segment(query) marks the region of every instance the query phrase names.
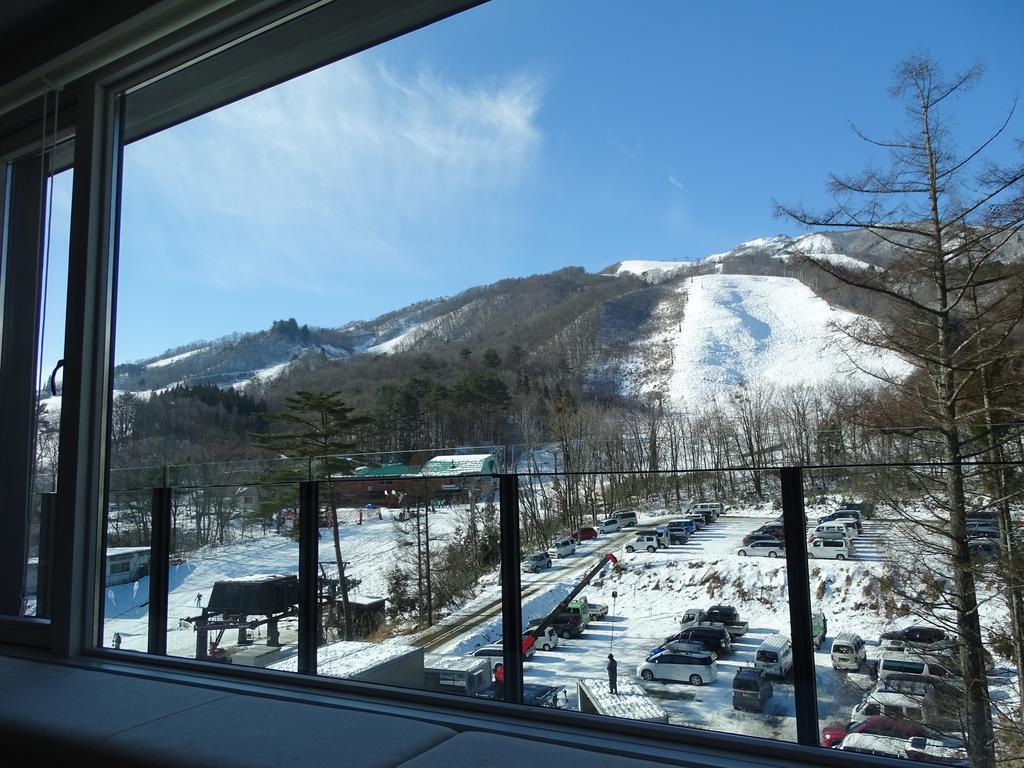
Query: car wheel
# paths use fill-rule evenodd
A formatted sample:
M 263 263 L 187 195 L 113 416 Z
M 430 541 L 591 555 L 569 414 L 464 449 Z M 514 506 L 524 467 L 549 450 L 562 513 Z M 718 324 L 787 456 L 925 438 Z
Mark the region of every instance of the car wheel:
M 629 553 L 633 553 L 635 552 L 635 548 L 631 545 L 626 547 L 626 551 Z
M 716 651 L 712 651 L 711 650 L 710 655 L 713 661 L 717 661 L 719 657 L 718 653 Z
M 768 556 L 771 558 L 775 558 L 777 557 L 777 553 L 773 551 L 769 551 Z
M 644 680 L 649 681 L 653 680 L 654 676 L 653 672 L 649 669 L 645 669 L 641 671 L 641 676 Z
M 656 547 L 652 546 L 648 545 L 650 546 L 647 546 L 646 550 L 648 553 L 652 553 L 656 552 Z
M 552 646 L 550 644 L 546 643 L 542 646 L 542 650 L 547 651 L 548 651 L 552 650 Z
M 564 639 L 568 639 L 571 638 L 571 634 L 569 630 L 565 629 L 563 629 L 563 630 L 559 632 L 559 636 Z
M 689 678 L 690 684 L 695 685 L 702 685 L 703 681 L 699 674 L 692 674 Z
M 746 554 L 745 550 L 740 549 L 737 553 L 740 556 L 746 556 Z
M 836 560 L 841 561 L 846 559 L 844 555 L 840 554 L 837 554 L 836 556 Z

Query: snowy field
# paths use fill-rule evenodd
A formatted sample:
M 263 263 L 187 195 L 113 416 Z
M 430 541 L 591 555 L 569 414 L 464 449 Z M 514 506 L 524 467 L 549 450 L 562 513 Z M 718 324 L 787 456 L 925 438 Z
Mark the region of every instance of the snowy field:
M 525 663 L 525 682 L 565 686 L 571 708 L 576 708 L 576 680 L 604 679 L 607 653 L 616 654 L 621 680 L 637 685 L 668 715 L 670 723 L 785 740 L 796 740 L 793 684 L 777 680 L 765 714 L 740 712 L 732 708 L 731 682 L 736 669 L 753 663 L 755 651 L 766 636 L 790 633 L 784 560 L 736 556 L 743 536 L 779 512 L 768 503 L 754 507 L 733 508 L 717 522 L 697 532 L 688 543 L 654 553 L 624 551 L 632 536 L 628 531 L 584 542 L 575 555 L 553 560 L 553 567 L 535 574 L 522 574 L 523 622 L 549 613 L 602 554 L 611 550 L 619 560 L 620 569 L 606 568 L 583 593 L 591 602 L 607 604 L 611 610 L 605 620 L 593 622 L 580 638 L 561 640 L 552 652 L 539 651 Z M 883 523 L 868 522 L 855 547 L 856 561 L 813 560 L 809 563 L 811 595 L 828 620 L 828 638 L 846 630 L 859 633 L 868 641 L 869 657 L 877 655 L 880 632 L 914 623 L 913 617 L 889 620 L 880 614 L 877 592 L 889 535 Z M 298 544 L 287 537 L 269 534 L 191 554 L 188 563 L 172 568 L 168 652 L 174 655 L 194 656 L 195 634 L 190 625 L 177 619 L 197 615 L 196 594 L 208 597 L 216 580 L 262 573 L 295 573 L 298 560 Z M 733 604 L 750 627 L 748 633 L 734 642 L 735 653 L 717 662 L 718 680 L 708 685 L 639 680 L 635 669 L 664 638 L 677 631 L 681 614 L 690 607 L 704 607 L 716 603 Z M 418 645 L 431 652 L 460 656 L 501 637 L 500 589 L 496 573 L 482 578 L 472 599 L 427 631 L 384 640 L 387 644 Z M 343 552 L 351 564 L 348 574 L 363 581 L 354 594 L 375 597 L 385 595 L 384 573 L 401 555 L 390 510 L 357 526 L 355 509 L 342 529 Z M 829 655 L 831 641 L 827 638 L 816 655 L 819 722 L 844 721 L 870 684 L 866 675 L 833 671 Z M 109 645 L 114 632 L 122 633 L 124 649 L 146 650 L 146 578 L 139 582 L 107 589 L 104 643 Z M 990 682 L 996 701 L 1007 701 L 1015 684 L 1007 661 L 997 658 Z M 430 529 L 440 535 L 453 529 L 464 511 L 457 508 L 433 512 Z M 652 509 L 640 514 L 641 527 L 667 520 L 667 510 Z M 335 556 L 329 531 L 323 530 L 319 559 L 330 563 Z M 987 602 L 982 624 L 990 624 L 1000 604 Z M 832 502 L 825 506 L 810 506 L 809 520 L 835 507 Z M 294 630 L 283 627 L 283 642 L 294 642 Z

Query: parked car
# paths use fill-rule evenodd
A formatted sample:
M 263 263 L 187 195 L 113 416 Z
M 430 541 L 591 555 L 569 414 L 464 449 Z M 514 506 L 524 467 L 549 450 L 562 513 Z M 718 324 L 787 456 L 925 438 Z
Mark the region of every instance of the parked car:
M 754 664 L 755 668 L 763 669 L 767 675 L 783 678 L 787 677 L 792 669 L 793 663 L 793 654 L 791 640 L 782 634 L 774 634 L 765 639 L 756 652 Z
M 623 527 L 638 525 L 637 513 L 634 511 L 622 510 L 614 513 L 611 517 L 617 518 Z
M 920 680 L 913 681 L 888 679 L 882 680 L 851 710 L 850 722 L 861 722 L 873 716 L 884 715 L 895 719 L 927 724 L 938 724 L 943 721 L 943 716 L 936 704 L 936 690 L 934 685 Z
M 808 538 L 808 542 L 812 541 L 816 538 L 851 538 L 856 535 L 855 528 L 839 521 L 833 521 L 817 525 L 811 532 Z
M 954 672 L 937 659 L 926 655 L 922 652 L 914 653 L 905 653 L 893 651 L 887 651 L 880 654 L 877 670 L 878 679 L 883 680 L 891 676 L 897 675 L 903 678 L 917 678 L 927 681 L 931 678 L 949 678 L 955 676 Z
M 967 527 L 967 534 L 969 538 L 999 539 L 999 533 L 998 524 L 982 521 L 975 522 L 968 522 Z
M 503 662 L 503 644 L 499 641 L 478 648 L 469 655 L 475 657 L 488 657 L 491 661 L 492 669 L 498 664 Z M 522 644 L 523 649 L 522 658 L 525 660 L 534 655 L 534 649 L 531 643 L 527 649 L 525 637 Z
M 921 648 L 928 647 L 949 640 L 945 631 L 940 628 L 924 625 L 912 625 L 901 629 L 881 633 L 880 640 Z
M 773 696 L 772 686 L 763 670 L 748 667 L 738 669 L 733 679 L 732 689 L 733 695 L 733 708 L 757 712 L 763 712 L 765 703 Z
M 575 638 L 581 636 L 584 628 L 582 625 L 579 615 L 566 612 L 559 612 L 556 617 L 549 622 L 548 626 L 552 628 L 560 638 L 564 639 Z M 542 619 L 538 618 L 533 618 L 528 623 L 528 627 L 533 627 L 537 626 L 541 623 Z
M 815 650 L 819 649 L 827 634 L 828 627 L 826 618 L 823 612 L 812 607 L 811 621 L 812 631 L 812 643 Z
M 560 603 L 560 610 L 571 615 L 578 616 L 582 627 L 585 628 L 589 625 L 591 618 L 589 607 L 585 600 L 581 602 L 580 600 L 575 599 L 567 603 Z
M 622 530 L 622 525 L 618 518 L 609 518 L 601 523 L 598 527 L 599 532 L 602 534 L 614 533 Z
M 557 632 L 553 626 L 549 625 L 538 635 L 534 636 L 534 630 L 527 629 L 523 636 L 528 635 L 534 637 L 534 648 L 539 650 L 548 651 L 552 650 L 558 646 L 558 637 Z
M 575 554 L 576 550 L 576 545 L 572 539 L 564 539 L 554 543 L 551 548 L 555 555 L 560 558 Z
M 701 652 L 706 650 L 702 643 L 682 640 L 672 640 L 656 647 L 649 652 L 647 656 L 648 658 L 667 651 L 684 653 Z M 712 653 L 713 658 L 716 655 Z
M 860 513 L 854 510 L 846 509 L 840 509 L 819 517 L 818 518 L 818 523 L 822 523 L 829 522 L 838 518 L 852 518 L 860 521 L 861 519 Z
M 977 562 L 982 562 L 998 558 L 1000 551 L 999 543 L 997 538 L 975 537 L 968 540 L 968 549 L 971 559 Z
M 702 650 L 708 651 L 715 659 L 732 653 L 732 643 L 728 632 L 723 626 L 707 624 L 703 626 L 692 626 L 666 638 L 663 647 L 679 642 L 696 643 L 700 644 Z
M 822 730 L 822 746 L 831 748 L 842 742 L 847 735 L 857 733 L 896 737 L 906 739 L 915 736 L 924 736 L 925 732 L 922 725 L 918 723 L 889 717 L 882 715 L 876 715 L 859 722 L 832 722 Z
M 910 760 L 929 763 L 937 763 L 948 766 L 955 766 L 959 768 L 970 768 L 971 764 L 967 750 L 962 744 L 950 743 L 950 739 L 940 738 L 929 738 L 924 735 L 910 737 L 906 743 L 906 755 Z
M 861 754 L 897 758 L 906 758 L 906 740 L 899 737 L 877 735 L 871 734 L 855 733 L 849 735 L 836 749 Z
M 697 529 L 697 525 L 693 520 L 683 519 L 676 519 L 678 520 L 673 520 L 668 523 L 669 529 L 678 528 L 686 530 L 688 534 L 692 535 Z
M 849 540 L 845 538 L 814 538 L 810 543 L 808 550 L 808 556 L 811 558 L 817 558 L 841 560 L 851 559 L 852 552 Z
M 589 540 L 596 539 L 598 535 L 598 531 L 593 527 L 582 527 L 573 531 L 572 537 L 578 542 Z
M 701 626 L 707 624 L 720 626 L 725 628 L 731 637 L 738 637 L 744 635 L 748 628 L 747 622 L 742 622 L 738 612 L 734 607 L 725 605 L 714 605 L 706 610 L 695 608 L 690 608 L 685 611 L 680 622 L 680 630 L 684 630 L 692 626 Z
M 656 529 L 645 529 L 637 530 L 636 534 L 638 538 L 645 535 L 652 535 L 656 537 L 658 548 L 667 548 L 668 544 L 668 534 L 667 529 L 660 530 Z
M 683 653 L 667 651 L 651 657 L 637 667 L 637 675 L 646 680 L 658 679 L 688 682 L 693 685 L 700 685 L 714 682 L 717 678 L 717 664 L 708 652 L 694 653 Z
M 759 556 L 775 558 L 785 556 L 785 547 L 781 542 L 773 540 L 758 541 L 742 546 L 736 550 L 736 554 L 740 556 Z
M 687 529 L 680 527 L 673 528 L 669 526 L 668 531 L 668 540 L 670 545 L 680 545 L 685 544 L 689 541 L 690 533 Z
M 707 526 L 707 522 L 704 515 L 696 513 L 688 513 L 684 519 L 694 523 L 697 530 L 699 530 Z
M 609 610 L 609 606 L 605 604 L 601 604 L 590 602 L 585 596 L 581 595 L 569 604 L 572 605 L 575 601 L 586 605 L 589 613 L 592 620 L 600 620 L 607 617 Z
M 689 511 L 703 514 L 707 512 L 711 512 L 715 520 L 719 516 L 724 513 L 724 505 L 720 502 L 699 502 L 694 504 L 690 507 Z
M 751 533 L 756 534 L 767 534 L 772 535 L 779 540 L 784 542 L 785 538 L 784 527 L 782 523 L 773 521 L 762 525 Z
M 766 533 L 749 533 L 742 540 L 742 545 L 748 545 L 758 541 L 768 541 L 782 543 L 775 535 Z
M 656 533 L 646 533 L 638 536 L 632 543 L 628 544 L 625 548 L 627 552 L 632 553 L 638 550 L 645 550 L 650 553 L 655 553 L 660 545 Z
M 526 556 L 521 563 L 521 568 L 523 572 L 538 572 L 551 566 L 552 562 L 549 554 L 546 552 L 536 552 Z
M 866 649 L 865 644 L 861 636 L 855 633 L 843 632 L 836 636 L 833 641 L 831 651 L 832 667 L 837 670 L 858 671 L 866 658 Z
M 567 692 L 564 686 L 548 686 L 541 684 L 523 682 L 522 691 L 523 692 L 522 703 L 526 705 L 562 709 L 568 708 Z M 485 699 L 493 699 L 495 694 L 495 686 L 491 685 L 473 694 L 477 697 Z

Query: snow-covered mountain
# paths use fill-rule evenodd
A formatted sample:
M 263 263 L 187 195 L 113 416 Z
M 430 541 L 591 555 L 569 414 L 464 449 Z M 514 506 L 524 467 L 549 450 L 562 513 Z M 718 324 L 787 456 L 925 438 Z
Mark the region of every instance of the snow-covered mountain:
M 837 327 L 872 308 L 846 305 L 810 279 L 796 258 L 803 253 L 851 269 L 884 269 L 892 250 L 865 231 L 758 238 L 725 252 L 675 261 L 635 260 L 619 262 L 594 275 L 574 267 L 543 275 L 508 280 L 468 290 L 456 296 L 424 301 L 367 321 L 354 321 L 337 328 L 310 328 L 293 320 L 276 321 L 269 330 L 184 345 L 147 360 L 119 365 L 114 372 L 117 391 L 154 391 L 180 383 L 246 386 L 274 381 L 302 363 L 307 368 L 336 365 L 383 355 L 399 360 L 406 355 L 518 346 L 534 358 L 563 363 L 593 396 L 634 395 L 658 391 L 677 401 L 695 402 L 744 382 L 821 383 L 837 378 L 871 381 L 871 371 L 901 372 L 901 361 L 845 348 Z

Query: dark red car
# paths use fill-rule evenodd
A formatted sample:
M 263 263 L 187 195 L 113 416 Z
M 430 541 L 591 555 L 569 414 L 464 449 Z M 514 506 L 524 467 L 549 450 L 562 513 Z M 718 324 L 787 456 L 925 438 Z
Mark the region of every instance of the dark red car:
M 583 527 L 573 531 L 572 538 L 578 542 L 581 541 L 595 539 L 598 537 L 598 531 L 592 527 Z
M 861 733 L 902 738 L 908 738 L 926 735 L 921 725 L 907 720 L 900 720 L 881 715 L 872 716 L 861 722 L 855 722 L 845 723 L 837 722 L 827 725 L 822 731 L 822 744 L 826 747 L 832 747 L 841 743 L 845 736 L 851 733 Z
M 765 533 L 759 533 L 755 532 L 747 535 L 743 538 L 742 543 L 744 545 L 748 545 L 758 541 L 782 541 L 779 537 L 773 534 Z

